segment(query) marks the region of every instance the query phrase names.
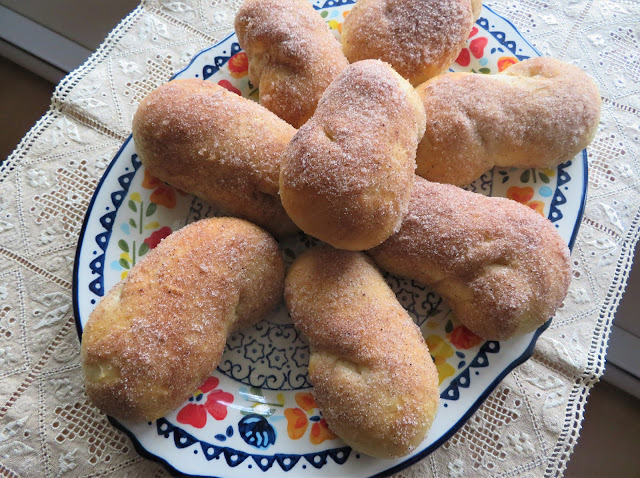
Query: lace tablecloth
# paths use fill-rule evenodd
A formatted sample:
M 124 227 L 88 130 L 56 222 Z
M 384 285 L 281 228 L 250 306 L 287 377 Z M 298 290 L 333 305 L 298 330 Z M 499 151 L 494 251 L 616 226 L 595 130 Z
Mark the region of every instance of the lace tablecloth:
M 147 0 L 118 26 L 89 61 L 58 84 L 49 112 L 39 121 L 0 168 L 0 469 L 2 476 L 156 476 L 169 475 L 160 465 L 140 457 L 124 434 L 112 427 L 103 415 L 88 403 L 83 390 L 71 295 L 74 255 L 83 217 L 99 178 L 130 131 L 131 118 L 140 99 L 186 65 L 194 54 L 229 34 L 240 0 Z M 585 213 L 572 256 L 573 279 L 569 295 L 550 328 L 540 338 L 533 357 L 509 375 L 461 430 L 438 450 L 398 476 L 549 476 L 562 474 L 578 437 L 588 392 L 602 374 L 611 322 L 626 282 L 638 233 L 640 124 L 640 4 L 637 0 L 513 0 L 488 3 L 495 11 L 509 19 L 539 51 L 584 68 L 597 80 L 604 103 L 599 133 L 589 151 L 589 193 Z

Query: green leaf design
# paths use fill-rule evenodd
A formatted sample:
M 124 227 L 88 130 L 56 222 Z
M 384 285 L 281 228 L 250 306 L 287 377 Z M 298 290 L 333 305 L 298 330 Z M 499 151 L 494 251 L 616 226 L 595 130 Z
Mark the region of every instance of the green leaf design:
M 490 74 L 490 69 L 485 67 L 484 68 L 480 68 L 479 71 L 480 73 L 485 74 Z
M 149 251 L 149 247 L 147 243 L 143 242 L 140 247 L 139 250 L 138 254 L 139 256 L 143 256 L 145 254 Z
M 539 174 L 540 179 L 545 183 L 550 183 L 550 178 L 545 174 L 541 172 Z
M 133 200 L 129 200 L 128 202 L 128 206 L 133 212 L 137 212 L 137 207 L 134 201 Z
M 154 203 L 150 203 L 146 211 L 146 217 L 148 217 L 152 215 L 157 209 L 157 205 Z
M 530 177 L 530 170 L 528 169 L 521 174 L 520 179 L 521 182 L 526 183 L 529 181 Z
M 129 252 L 129 247 L 127 243 L 127 242 L 122 239 L 118 241 L 118 245 L 121 250 L 127 253 Z
M 130 220 L 129 218 L 129 225 L 135 229 L 137 229 L 137 224 L 135 220 L 131 218 Z
M 321 13 L 321 17 L 324 18 L 326 18 L 328 16 L 328 12 L 326 11 L 322 11 Z
M 130 269 L 130 265 L 128 261 L 123 258 L 122 257 L 119 261 L 119 264 L 125 269 Z
M 250 393 L 257 396 L 264 397 L 263 393 L 260 388 L 255 387 L 251 387 L 250 389 Z
M 447 333 L 451 333 L 453 329 L 453 325 L 451 320 L 448 320 L 445 326 L 445 332 Z

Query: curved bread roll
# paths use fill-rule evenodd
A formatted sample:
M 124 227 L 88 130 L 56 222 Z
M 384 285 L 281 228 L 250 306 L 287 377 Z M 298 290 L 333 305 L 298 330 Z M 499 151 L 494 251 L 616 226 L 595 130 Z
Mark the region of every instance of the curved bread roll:
M 363 250 L 379 244 L 397 230 L 406 211 L 414 177 L 415 163 L 414 159 L 415 149 L 424 129 L 424 113 L 422 105 L 410 84 L 384 63 L 376 60 L 368 60 L 350 65 L 326 90 L 312 118 L 297 132 L 283 156 L 280 177 L 280 194 L 283 206 L 294 222 L 304 231 L 338 248 L 353 250 Z
M 571 273 L 569 250 L 550 222 L 532 209 L 517 202 L 501 198 L 490 198 L 449 185 L 439 184 L 417 178 L 408 213 L 399 232 L 381 245 L 367 252 L 380 267 L 396 275 L 416 280 L 431 287 L 446 300 L 460 321 L 476 334 L 486 339 L 501 340 L 533 331 L 553 316 L 567 294 Z
M 324 246 L 308 251 L 296 259 L 288 272 L 285 284 L 285 298 L 295 326 L 308 338 L 311 351 L 308 374 L 314 387 L 314 396 L 329 427 L 349 445 L 360 451 L 376 457 L 389 458 L 407 455 L 422 442 L 433 421 L 439 398 L 437 371 L 419 329 L 402 307 L 381 275 L 366 256 L 361 253 L 335 250 Z
M 151 174 L 176 187 L 211 202 L 228 214 L 245 218 L 280 236 L 298 231 L 286 214 L 278 197 L 278 181 L 280 165 L 280 156 L 295 133 L 295 129 L 253 101 L 241 97 L 213 83 L 195 79 L 173 80 L 157 88 L 142 101 L 133 119 L 133 136 L 140 159 Z
M 529 168 L 536 167 L 553 167 L 574 157 L 592 141 L 597 129 L 600 113 L 600 97 L 596 85 L 581 69 L 550 58 L 537 58 L 518 63 L 495 75 L 464 73 L 445 74 L 419 86 L 416 90 L 423 100 L 427 116 L 427 128 L 417 152 L 417 174 L 429 180 L 459 185 L 468 184 L 494 166 Z
M 222 355 L 227 337 L 230 333 L 255 323 L 279 302 L 283 291 L 284 267 L 276 241 L 263 230 L 243 220 L 231 218 L 213 218 L 194 223 L 170 235 L 130 271 L 128 277 L 114 286 L 93 311 L 84 329 L 81 352 L 87 396 L 104 412 L 120 419 L 136 421 L 153 421 L 182 404 L 216 368 Z
M 319 13 L 305 0 L 245 0 L 235 18 L 235 28 L 239 43 L 248 55 L 250 81 L 260 89 L 260 104 L 297 128 L 304 124 L 313 113 L 322 94 L 329 84 L 348 64 L 340 45 Z
M 481 8 L 481 1 L 474 0 L 473 9 L 471 0 L 358 0 L 343 24 L 341 40 L 346 57 L 351 62 L 367 59 L 380 59 L 391 64 L 395 70 L 415 86 L 447 70 L 454 62 L 463 48 Z

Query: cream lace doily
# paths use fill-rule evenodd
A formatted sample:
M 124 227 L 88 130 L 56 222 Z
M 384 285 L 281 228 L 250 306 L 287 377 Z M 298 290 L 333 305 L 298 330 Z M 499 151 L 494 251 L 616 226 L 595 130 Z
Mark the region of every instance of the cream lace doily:
M 78 236 L 89 200 L 107 165 L 129 133 L 131 118 L 140 99 L 186 65 L 194 54 L 229 34 L 240 0 L 148 0 L 120 23 L 90 60 L 58 84 L 49 112 L 38 122 L 0 168 L 0 470 L 2 476 L 46 477 L 81 476 L 168 476 L 162 466 L 138 456 L 130 441 L 88 403 L 83 390 L 71 296 L 72 269 Z M 509 19 L 539 51 L 584 68 L 598 83 L 604 103 L 599 133 L 589 151 L 589 197 L 573 255 L 573 280 L 567 300 L 548 330 L 540 338 L 533 357 L 509 375 L 466 424 L 451 439 L 429 457 L 398 475 L 403 477 L 522 476 L 553 476 L 562 474 L 577 439 L 588 392 L 602 374 L 611 321 L 626 282 L 638 233 L 640 122 L 640 6 L 636 0 L 513 0 L 486 2 L 497 12 Z

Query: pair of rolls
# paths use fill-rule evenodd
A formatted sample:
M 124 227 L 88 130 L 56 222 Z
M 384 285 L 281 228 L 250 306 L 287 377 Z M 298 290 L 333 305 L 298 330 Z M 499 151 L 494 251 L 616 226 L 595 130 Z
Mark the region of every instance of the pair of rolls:
M 151 251 L 132 269 L 127 277 L 112 288 L 91 314 L 83 332 L 81 353 L 87 395 L 103 412 L 120 419 L 136 421 L 152 421 L 167 414 L 188 399 L 216 368 L 223 353 L 227 335 L 255 323 L 279 303 L 283 294 L 284 266 L 277 244 L 271 236 L 253 224 L 235 218 L 212 218 L 194 223 L 170 235 Z
M 282 237 L 297 230 L 294 222 L 305 231 L 337 247 L 360 250 L 378 245 L 398 229 L 406 210 L 413 182 L 416 148 L 424 129 L 424 109 L 412 87 L 388 66 L 378 61 L 371 60 L 349 65 L 325 93 L 315 114 L 298 132 L 266 109 L 215 84 L 195 79 L 174 80 L 156 89 L 142 101 L 134 117 L 133 136 L 140 159 L 151 174 L 183 190 L 210 201 L 227 213 L 245 218 Z

